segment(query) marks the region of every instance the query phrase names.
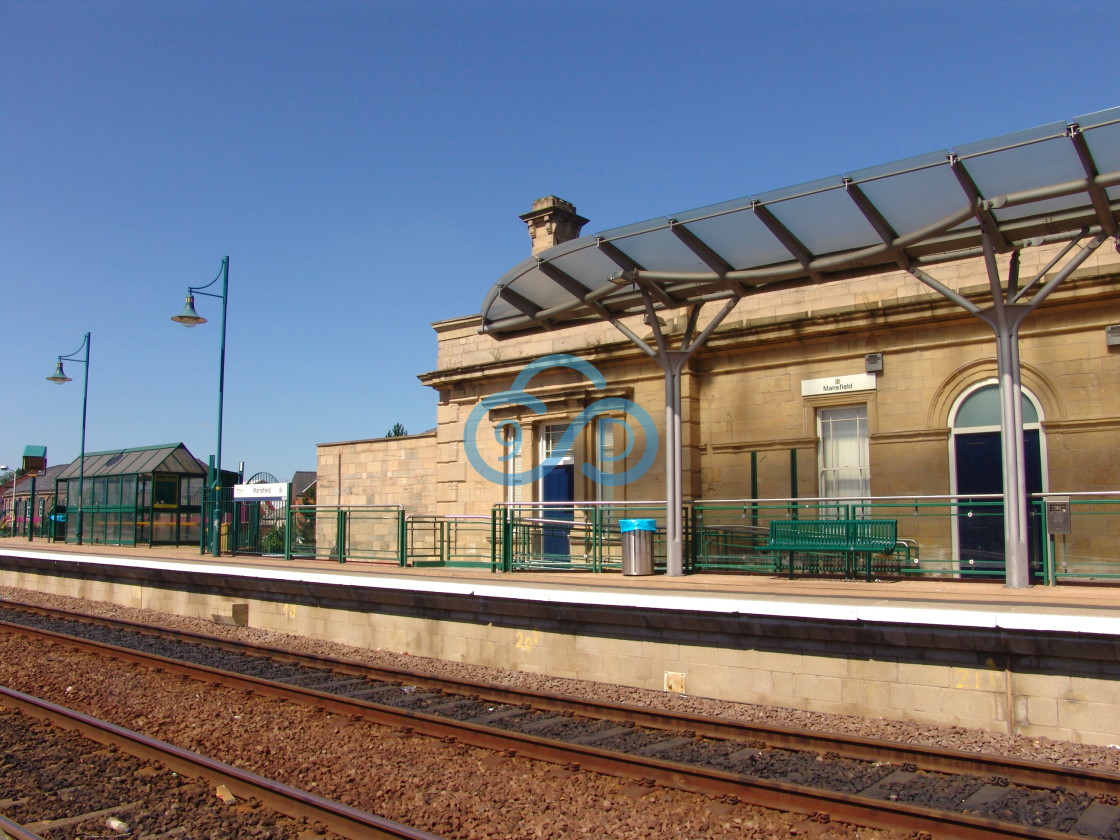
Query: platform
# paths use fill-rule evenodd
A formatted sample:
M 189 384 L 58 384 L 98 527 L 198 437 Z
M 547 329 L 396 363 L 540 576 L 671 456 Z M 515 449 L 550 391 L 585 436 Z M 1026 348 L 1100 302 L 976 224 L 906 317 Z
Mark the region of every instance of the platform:
M 0 539 L 0 584 L 226 621 L 235 613 L 253 626 L 424 656 L 755 703 L 968 726 L 1095 743 L 1120 743 L 1120 587 L 1067 585 L 1013 590 L 997 582 L 929 580 L 865 581 L 720 574 L 624 576 L 619 573 L 537 572 L 494 574 L 485 569 L 413 568 L 356 563 L 200 555 L 197 549 L 65 545 Z

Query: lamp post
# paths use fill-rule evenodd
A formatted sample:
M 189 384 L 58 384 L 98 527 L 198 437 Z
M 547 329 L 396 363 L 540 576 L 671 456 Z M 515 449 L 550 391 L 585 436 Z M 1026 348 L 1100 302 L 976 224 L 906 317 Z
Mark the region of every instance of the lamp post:
M 16 485 L 18 478 L 18 473 L 17 469 L 6 465 L 0 465 L 0 472 L 11 472 L 11 479 L 12 483 L 11 494 L 11 509 L 9 513 L 11 520 L 11 532 L 10 536 L 16 537 L 15 527 L 16 528 L 15 514 L 16 496 Z
M 79 466 L 78 504 L 76 533 L 78 546 L 82 544 L 83 540 L 84 467 L 86 432 L 86 425 L 88 398 L 88 382 L 90 347 L 90 333 L 87 332 L 84 337 L 83 344 L 73 353 L 58 357 L 55 372 L 46 379 L 60 385 L 73 380 L 65 374 L 63 367 L 63 361 L 71 361 L 82 363 L 85 367 L 83 394 L 81 444 Z M 85 358 L 77 358 L 84 348 Z M 70 502 L 68 494 L 67 503 L 67 508 L 69 511 Z
M 185 306 L 182 312 L 170 319 L 190 328 L 207 322 L 194 310 L 194 294 L 199 294 L 220 299 L 222 303 L 221 316 L 221 327 L 217 431 L 217 440 L 214 473 L 211 477 L 209 489 L 212 501 L 211 553 L 216 557 L 221 554 L 221 538 L 220 534 L 221 514 L 219 503 L 219 494 L 222 478 L 222 432 L 225 368 L 226 326 L 226 318 L 228 295 L 229 256 L 225 256 L 222 261 L 218 276 L 203 287 L 188 287 Z M 215 284 L 221 279 L 221 294 L 203 291 Z

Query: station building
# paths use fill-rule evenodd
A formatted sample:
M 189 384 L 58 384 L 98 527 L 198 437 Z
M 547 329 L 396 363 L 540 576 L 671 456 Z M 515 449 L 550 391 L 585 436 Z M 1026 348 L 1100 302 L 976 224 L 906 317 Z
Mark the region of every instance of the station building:
M 899 520 L 899 533 L 920 547 L 921 563 L 959 571 L 1000 571 L 1003 560 L 1003 516 L 974 516 L 955 503 L 967 497 L 989 505 L 1002 491 L 998 342 L 991 327 L 908 271 L 849 268 L 841 282 L 777 284 L 740 299 L 688 361 L 680 377 L 680 471 L 683 500 L 746 503 L 875 499 Z M 666 378 L 622 327 L 650 344 L 696 334 L 726 302 L 716 299 L 688 311 L 658 307 L 656 331 L 646 313 L 616 318 L 621 326 L 590 318 L 497 336 L 486 334 L 484 314 L 436 322 L 437 366 L 418 377 L 435 392 L 437 426 L 421 435 L 319 445 L 319 504 L 400 504 L 417 513 L 486 516 L 499 503 L 665 500 L 668 463 L 661 453 L 625 482 L 603 482 L 602 475 L 627 475 L 638 467 L 647 445 L 667 442 Z M 1024 490 L 1031 502 L 1030 551 L 1034 570 L 1047 537 L 1039 506 L 1046 495 L 1115 494 L 1120 484 L 1120 261 L 1115 238 L 1105 238 L 1021 324 L 1016 345 L 1022 390 Z M 1065 242 L 1036 240 L 1039 244 L 987 255 L 966 250 L 927 269 L 949 293 L 983 310 L 993 303 L 992 271 L 1046 285 L 1062 267 Z M 561 252 L 587 222 L 568 201 L 548 196 L 521 217 L 529 227 L 533 256 Z M 1105 516 L 1080 517 L 1066 540 L 1066 562 L 1117 557 L 1120 518 L 1112 507 Z M 592 371 L 558 363 L 535 371 L 525 400 L 526 371 L 537 360 L 569 357 L 591 363 Z M 513 478 L 552 457 L 555 467 L 540 481 Z M 480 460 L 511 478 L 506 482 L 478 467 Z M 498 292 L 530 313 L 530 306 L 501 288 Z

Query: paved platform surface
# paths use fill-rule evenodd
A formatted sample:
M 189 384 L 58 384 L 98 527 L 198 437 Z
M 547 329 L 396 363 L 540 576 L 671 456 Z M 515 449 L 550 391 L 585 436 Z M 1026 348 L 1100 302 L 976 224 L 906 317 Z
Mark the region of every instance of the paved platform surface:
M 995 582 L 918 579 L 871 581 L 731 574 L 624 576 L 617 572 L 524 572 L 497 574 L 481 568 L 399 567 L 394 565 L 225 555 L 219 558 L 200 554 L 197 548 L 158 547 L 82 546 L 7 538 L 0 540 L 0 553 L 15 557 L 41 556 L 85 562 L 103 561 L 112 565 L 189 570 L 261 579 L 263 588 L 268 580 L 305 581 L 386 589 L 469 594 L 490 597 L 708 612 L 830 618 L 1038 630 L 1060 630 L 1120 636 L 1120 586 L 1059 585 L 1014 589 Z

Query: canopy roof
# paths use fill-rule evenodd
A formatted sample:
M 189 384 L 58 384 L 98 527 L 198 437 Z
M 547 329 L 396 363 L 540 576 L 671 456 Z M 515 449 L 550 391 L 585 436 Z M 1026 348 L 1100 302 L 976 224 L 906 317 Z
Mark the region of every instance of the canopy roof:
M 491 288 L 482 304 L 482 330 L 496 337 L 636 314 L 645 310 L 640 286 L 653 291 L 659 307 L 668 309 L 795 286 L 959 259 L 980 254 L 982 232 L 986 229 L 1000 250 L 1074 239 L 1087 232 L 1116 235 L 1120 220 L 1120 107 L 918 157 L 589 235 L 558 245 L 516 265 Z
M 206 475 L 207 468 L 193 456 L 181 442 L 155 446 L 115 450 L 85 454 L 84 477 L 142 474 L 158 472 L 182 475 Z M 56 478 L 61 479 L 75 478 L 79 476 L 82 458 L 78 458 L 66 467 Z

